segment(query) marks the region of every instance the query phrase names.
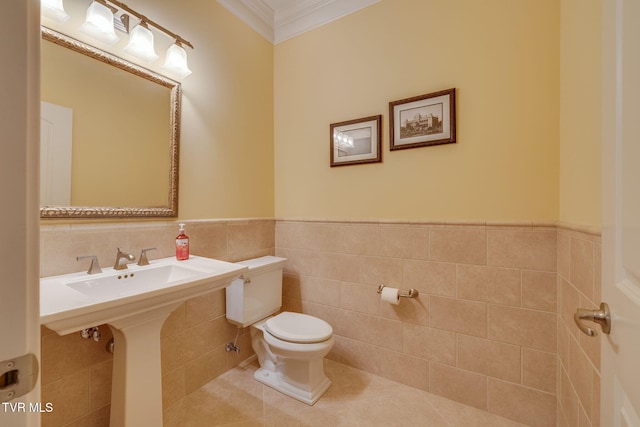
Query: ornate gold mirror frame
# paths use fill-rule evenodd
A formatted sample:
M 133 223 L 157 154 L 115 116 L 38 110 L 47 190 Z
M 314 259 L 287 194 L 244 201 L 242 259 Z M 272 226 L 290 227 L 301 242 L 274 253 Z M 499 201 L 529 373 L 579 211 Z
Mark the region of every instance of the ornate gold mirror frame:
M 42 39 L 49 41 L 140 77 L 152 82 L 170 89 L 169 140 L 167 146 L 167 154 L 170 158 L 170 166 L 168 172 L 169 187 L 168 192 L 168 201 L 166 206 L 150 207 L 92 206 L 41 206 L 40 215 L 42 219 L 57 219 L 116 218 L 147 217 L 176 217 L 178 213 L 178 176 L 181 99 L 181 84 L 145 68 L 138 66 L 118 57 L 65 35 L 45 27 L 41 27 Z

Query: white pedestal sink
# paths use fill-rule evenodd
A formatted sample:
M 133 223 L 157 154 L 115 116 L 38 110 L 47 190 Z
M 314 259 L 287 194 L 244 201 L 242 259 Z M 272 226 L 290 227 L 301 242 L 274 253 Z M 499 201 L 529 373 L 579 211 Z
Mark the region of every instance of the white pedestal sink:
M 109 267 L 99 274 L 76 273 L 44 278 L 40 280 L 41 309 L 41 323 L 60 335 L 64 335 L 107 323 L 113 332 L 115 345 L 113 371 L 110 425 L 119 427 L 162 426 L 162 399 L 160 349 L 160 330 L 167 317 L 185 300 L 226 286 L 248 268 L 241 265 L 192 255 L 187 261 L 177 261 L 174 257 L 154 260 L 147 266 L 129 265 L 129 269 L 116 271 Z

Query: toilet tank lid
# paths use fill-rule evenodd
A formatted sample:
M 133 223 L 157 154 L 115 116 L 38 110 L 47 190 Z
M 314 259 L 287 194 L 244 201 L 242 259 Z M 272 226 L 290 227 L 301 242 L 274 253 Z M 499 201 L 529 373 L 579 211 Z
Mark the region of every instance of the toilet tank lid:
M 275 269 L 279 269 L 284 268 L 284 265 L 288 259 L 274 256 L 264 256 L 258 258 L 250 259 L 242 261 L 235 263 L 245 266 L 249 268 L 249 271 L 242 274 L 245 276 L 251 276 L 257 273 L 263 272 Z
M 272 335 L 284 341 L 296 343 L 313 343 L 325 341 L 332 336 L 333 330 L 330 324 L 323 320 L 312 316 L 299 313 L 287 312 L 283 312 L 269 319 L 264 324 L 265 329 Z

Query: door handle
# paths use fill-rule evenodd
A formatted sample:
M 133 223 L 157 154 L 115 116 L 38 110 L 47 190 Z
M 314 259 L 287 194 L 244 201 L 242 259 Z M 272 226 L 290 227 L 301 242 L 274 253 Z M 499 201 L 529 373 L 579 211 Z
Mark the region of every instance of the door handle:
M 3 403 L 26 394 L 34 388 L 38 377 L 39 370 L 38 361 L 35 355 L 29 353 L 17 358 L 0 362 L 0 403 Z
M 602 302 L 599 310 L 589 310 L 580 308 L 579 307 L 574 315 L 574 321 L 580 330 L 587 335 L 592 337 L 597 335 L 597 332 L 593 329 L 583 324 L 583 320 L 594 322 L 600 325 L 601 329 L 604 334 L 609 334 L 611 330 L 611 318 L 609 308 L 606 303 Z

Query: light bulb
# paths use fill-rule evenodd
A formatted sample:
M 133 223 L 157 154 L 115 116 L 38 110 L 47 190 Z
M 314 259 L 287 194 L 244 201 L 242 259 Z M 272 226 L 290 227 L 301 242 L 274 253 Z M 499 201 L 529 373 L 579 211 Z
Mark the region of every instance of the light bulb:
M 64 9 L 63 0 L 41 0 L 41 11 L 43 15 L 60 23 L 66 22 L 69 18 L 69 16 Z
M 142 23 L 133 28 L 130 34 L 129 44 L 123 49 L 127 52 L 139 58 L 150 62 L 156 60 L 158 57 L 154 49 L 154 37 L 152 32 Z
M 162 69 L 182 79 L 191 74 L 193 72 L 188 68 L 186 51 L 176 43 L 170 46 L 167 51 L 164 64 L 163 63 Z
M 95 1 L 88 8 L 85 21 L 79 30 L 84 33 L 108 44 L 114 44 L 118 39 L 114 29 L 113 16 L 113 12 L 106 6 Z

